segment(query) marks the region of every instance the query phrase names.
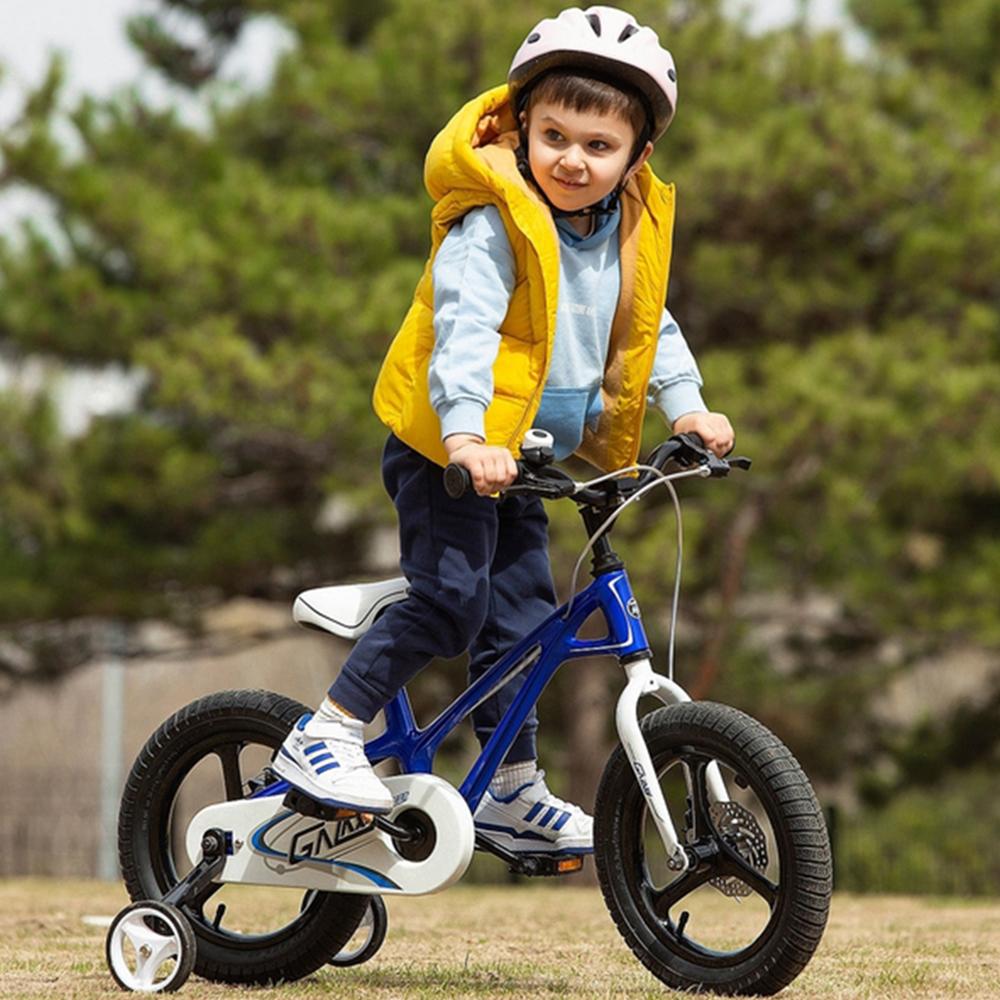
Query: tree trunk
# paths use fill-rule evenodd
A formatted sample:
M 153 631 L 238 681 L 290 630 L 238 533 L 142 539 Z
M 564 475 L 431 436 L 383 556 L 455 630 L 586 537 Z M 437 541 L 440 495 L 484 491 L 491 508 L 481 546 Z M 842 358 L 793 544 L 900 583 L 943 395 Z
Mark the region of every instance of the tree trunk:
M 706 698 L 710 693 L 719 675 L 723 650 L 730 630 L 733 606 L 740 593 L 749 540 L 759 523 L 763 513 L 763 504 L 760 498 L 754 498 L 739 510 L 730 527 L 726 540 L 720 589 L 720 605 L 716 621 L 709 631 L 695 676 L 690 686 L 690 696 L 696 700 Z
M 571 665 L 574 683 L 567 701 L 568 716 L 566 729 L 568 734 L 567 744 L 569 785 L 568 799 L 578 804 L 588 812 L 592 813 L 599 781 L 612 747 L 608 734 L 608 722 L 611 700 L 608 688 L 609 662 L 603 659 L 586 659 Z M 596 884 L 596 873 L 592 864 L 587 863 L 582 874 L 573 877 L 572 884 Z

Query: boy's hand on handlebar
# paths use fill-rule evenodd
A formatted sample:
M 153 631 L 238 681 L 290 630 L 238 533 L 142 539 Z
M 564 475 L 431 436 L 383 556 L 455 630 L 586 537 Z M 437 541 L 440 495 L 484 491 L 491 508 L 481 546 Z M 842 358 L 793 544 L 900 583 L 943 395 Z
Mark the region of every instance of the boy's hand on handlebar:
M 513 456 L 507 448 L 487 445 L 474 435 L 454 434 L 445 439 L 444 444 L 449 460 L 466 468 L 471 474 L 474 491 L 481 496 L 488 496 L 497 492 L 512 484 L 518 476 L 518 470 Z
M 735 440 L 734 431 L 728 418 L 723 413 L 709 412 L 693 412 L 680 416 L 674 423 L 672 429 L 674 434 L 694 432 L 701 437 L 705 444 L 717 457 L 722 458 L 732 450 Z

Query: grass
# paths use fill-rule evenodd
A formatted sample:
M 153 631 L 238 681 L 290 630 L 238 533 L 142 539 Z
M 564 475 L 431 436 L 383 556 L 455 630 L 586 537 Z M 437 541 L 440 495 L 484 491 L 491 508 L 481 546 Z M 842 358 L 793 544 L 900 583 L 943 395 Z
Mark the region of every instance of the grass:
M 596 889 L 547 884 L 512 887 L 459 886 L 434 897 L 389 899 L 390 932 L 384 947 L 368 964 L 351 969 L 325 968 L 309 979 L 282 987 L 249 989 L 212 984 L 192 976 L 180 994 L 197 1000 L 331 997 L 332 991 L 355 1000 L 410 998 L 676 998 L 647 973 L 620 940 Z M 840 896 L 835 901 L 827 934 L 812 964 L 781 996 L 789 998 L 844 998 L 848 1000 L 912 1000 L 916 998 L 995 998 L 1000 980 L 1000 901 Z M 87 915 L 111 915 L 127 902 L 122 888 L 98 881 L 0 880 L 0 999 L 94 1000 L 121 996 L 104 965 L 104 930 L 83 921 Z M 721 921 L 741 911 L 721 896 L 717 900 Z M 264 917 L 273 893 L 253 902 Z

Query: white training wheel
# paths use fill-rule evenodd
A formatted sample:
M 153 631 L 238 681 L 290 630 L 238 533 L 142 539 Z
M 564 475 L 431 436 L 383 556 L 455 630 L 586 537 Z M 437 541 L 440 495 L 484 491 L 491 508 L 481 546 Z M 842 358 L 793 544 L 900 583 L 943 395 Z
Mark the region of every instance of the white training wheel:
M 374 956 L 384 942 L 388 926 L 387 908 L 379 895 L 371 895 L 364 914 L 354 933 L 343 949 L 331 958 L 328 964 L 340 967 L 357 965 L 365 962 Z
M 139 992 L 171 992 L 180 988 L 189 976 L 194 966 L 196 951 L 195 937 L 188 921 L 176 907 L 157 901 L 141 901 L 124 908 L 113 920 L 106 937 L 106 960 L 112 975 L 122 989 Z

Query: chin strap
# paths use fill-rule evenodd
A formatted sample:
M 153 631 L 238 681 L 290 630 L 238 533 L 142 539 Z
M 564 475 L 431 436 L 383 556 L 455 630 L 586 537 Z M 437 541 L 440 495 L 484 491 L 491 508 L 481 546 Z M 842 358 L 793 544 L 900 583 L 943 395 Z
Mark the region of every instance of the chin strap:
M 550 210 L 555 218 L 590 217 L 610 215 L 617 210 L 622 192 L 625 186 L 625 176 L 648 141 L 650 130 L 647 124 L 636 144 L 634 153 L 618 184 L 612 192 L 599 202 L 578 210 L 563 210 L 553 204 L 533 176 L 528 157 L 528 138 L 522 125 L 518 126 L 519 142 L 515 152 L 518 171 L 527 182 L 531 183 Z
M 524 179 L 531 184 L 548 207 L 555 218 L 588 217 L 609 215 L 616 211 L 624 184 L 622 180 L 611 193 L 599 202 L 578 210 L 563 210 L 554 205 L 534 178 L 527 155 L 527 139 L 522 130 L 519 130 L 520 141 L 515 153 L 518 170 Z

